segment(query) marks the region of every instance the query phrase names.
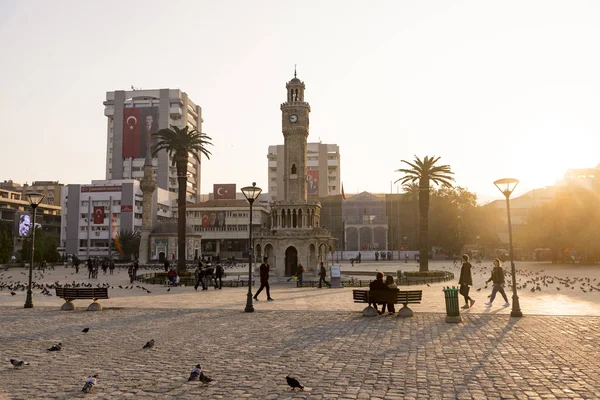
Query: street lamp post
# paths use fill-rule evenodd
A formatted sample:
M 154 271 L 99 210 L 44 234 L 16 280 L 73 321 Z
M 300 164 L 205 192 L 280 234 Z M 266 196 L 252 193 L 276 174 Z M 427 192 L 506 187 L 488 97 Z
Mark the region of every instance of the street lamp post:
M 28 284 L 28 288 L 26 296 L 26 301 L 23 308 L 33 308 L 32 293 L 32 275 L 34 259 L 35 225 L 36 227 L 36 209 L 41 202 L 45 197 L 43 194 L 35 192 L 28 192 L 27 195 L 29 203 L 33 210 L 33 215 L 31 241 L 31 255 L 29 271 Z
M 523 315 L 520 308 L 518 294 L 517 296 L 516 274 L 515 270 L 513 246 L 512 235 L 512 227 L 510 209 L 510 196 L 515 189 L 519 182 L 517 179 L 511 178 L 504 178 L 494 182 L 495 186 L 505 195 L 506 199 L 508 223 L 509 243 L 509 255 L 511 264 L 512 286 L 513 291 L 511 317 L 522 317 Z
M 245 312 L 254 312 L 252 300 L 252 258 L 253 254 L 252 231 L 252 211 L 253 203 L 263 190 L 258 187 L 256 187 L 256 183 L 254 181 L 251 186 L 243 187 L 241 190 L 244 195 L 248 201 L 250 206 L 249 229 L 249 249 L 250 247 L 249 256 L 249 273 L 248 288 L 247 301 L 245 309 Z
M 407 249 L 407 242 L 408 236 L 404 235 L 403 238 L 405 247 L 403 248 Z M 406 252 L 408 251 L 406 249 L 405 251 L 405 263 L 409 262 L 408 261 L 408 256 Z

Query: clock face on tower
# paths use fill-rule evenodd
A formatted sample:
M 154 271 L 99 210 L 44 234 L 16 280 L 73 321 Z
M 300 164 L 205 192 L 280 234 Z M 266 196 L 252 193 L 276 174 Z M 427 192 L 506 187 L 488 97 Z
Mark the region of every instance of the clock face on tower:
M 296 114 L 293 114 L 289 116 L 289 120 L 292 124 L 293 123 L 297 122 L 298 118 Z

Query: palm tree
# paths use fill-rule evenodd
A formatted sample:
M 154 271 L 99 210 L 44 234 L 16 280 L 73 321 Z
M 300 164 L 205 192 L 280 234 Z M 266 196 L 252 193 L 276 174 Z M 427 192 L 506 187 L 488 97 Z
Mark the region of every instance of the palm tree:
M 415 162 L 401 161 L 411 167 L 410 169 L 399 169 L 394 172 L 402 172 L 404 176 L 396 181 L 402 184 L 413 183 L 418 181 L 419 189 L 419 233 L 420 255 L 420 271 L 428 271 L 428 255 L 429 251 L 428 230 L 429 198 L 430 182 L 447 187 L 452 187 L 453 175 L 449 165 L 435 165 L 441 157 L 431 157 L 427 156 L 422 160 L 415 155 Z
M 162 129 L 152 135 L 159 138 L 153 149 L 153 156 L 162 150 L 166 150 L 172 159 L 172 164 L 176 166 L 178 183 L 178 269 L 180 273 L 186 271 L 186 202 L 187 170 L 188 158 L 190 154 L 200 163 L 200 155 L 204 154 L 209 160 L 211 153 L 205 146 L 212 145 L 211 138 L 195 129 L 189 130 L 188 126 L 181 128 L 172 125 L 170 129 L 168 128 Z
M 120 230 L 116 238 L 123 256 L 127 260 L 131 260 L 131 258 L 137 259 L 138 257 L 139 246 L 141 237 L 141 231 L 124 230 Z

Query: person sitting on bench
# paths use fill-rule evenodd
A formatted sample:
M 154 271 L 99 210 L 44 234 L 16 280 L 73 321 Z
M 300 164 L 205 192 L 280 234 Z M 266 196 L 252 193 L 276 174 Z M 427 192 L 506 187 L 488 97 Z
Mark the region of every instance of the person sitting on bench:
M 376 290 L 388 290 L 388 287 L 383 280 L 384 276 L 382 272 L 377 272 L 375 281 L 370 282 L 369 288 L 373 291 Z M 369 305 L 370 305 L 380 314 L 384 313 L 383 312 L 378 310 L 377 307 L 377 303 L 371 303 L 370 301 Z
M 167 277 L 171 285 L 176 286 L 179 280 L 178 274 L 176 270 L 171 268 L 167 274 Z

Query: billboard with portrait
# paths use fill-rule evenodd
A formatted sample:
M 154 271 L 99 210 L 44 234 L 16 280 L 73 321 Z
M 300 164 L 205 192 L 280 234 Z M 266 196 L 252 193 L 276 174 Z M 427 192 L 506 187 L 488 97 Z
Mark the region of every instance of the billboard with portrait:
M 153 145 L 156 143 L 157 139 L 151 135 L 158 131 L 159 115 L 159 111 L 158 107 L 125 107 L 123 121 L 123 158 L 145 158 L 148 141 Z
M 210 211 L 208 212 L 202 212 L 202 227 L 206 228 L 211 227 L 224 227 L 225 225 L 226 211 Z
M 307 172 L 308 176 L 307 189 L 307 194 L 310 196 L 318 196 L 318 185 L 319 177 L 318 170 L 308 170 Z
M 16 236 L 21 237 L 26 237 L 31 236 L 32 232 L 33 220 L 33 216 L 28 213 L 15 213 L 15 226 Z M 37 228 L 41 228 L 41 224 L 36 222 L 35 227 Z

